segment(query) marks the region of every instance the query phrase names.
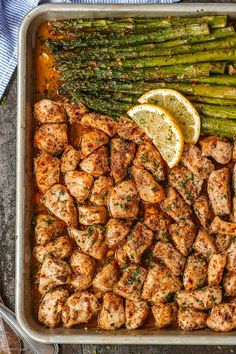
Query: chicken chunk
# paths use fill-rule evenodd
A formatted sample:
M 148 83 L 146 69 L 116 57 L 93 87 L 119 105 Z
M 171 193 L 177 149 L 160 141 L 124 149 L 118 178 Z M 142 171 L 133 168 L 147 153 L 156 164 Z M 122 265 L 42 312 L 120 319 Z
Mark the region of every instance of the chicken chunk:
M 191 214 L 192 216 L 191 208 L 175 190 L 175 189 L 171 187 L 167 189 L 167 196 L 161 204 L 161 208 L 162 208 L 164 212 L 174 219 L 177 222 L 184 222 L 187 220 L 191 220 Z
M 37 244 L 44 245 L 51 240 L 51 238 L 58 236 L 62 234 L 65 228 L 65 224 L 64 223 L 53 216 L 45 213 L 41 213 L 36 216 L 34 220 L 35 228 L 35 240 Z
M 208 267 L 208 284 L 212 285 L 216 285 L 220 283 L 222 279 L 223 272 L 226 264 L 226 255 L 220 254 L 214 254 L 211 258 Z
M 137 168 L 134 164 L 131 168 L 131 172 L 134 178 L 136 186 L 141 198 L 142 199 L 146 202 L 151 203 L 160 203 L 165 197 L 165 193 L 163 189 L 156 181 L 149 172 L 143 169 Z
M 78 206 L 79 216 L 79 220 L 80 224 L 88 226 L 88 225 L 99 224 L 105 224 L 106 222 L 107 216 L 107 212 L 105 207 L 103 206 L 84 206 L 80 205 L 82 206 Z
M 115 264 L 113 263 L 108 263 L 110 264 L 105 264 L 101 270 L 96 275 L 93 281 L 93 286 L 101 291 L 105 292 L 108 291 L 112 291 L 113 287 L 117 282 L 119 278 L 118 270 Z
M 70 259 L 70 265 L 72 270 L 71 281 L 71 285 L 78 291 L 82 291 L 87 289 L 91 286 L 95 271 L 95 260 L 89 256 L 83 253 L 78 250 L 75 250 L 72 255 Z
M 236 273 L 236 242 L 235 238 L 234 238 L 228 249 L 227 249 L 225 253 L 227 256 L 227 258 L 226 267 L 228 271 L 231 271 Z
M 135 155 L 136 145 L 133 143 L 118 137 L 111 139 L 110 150 L 111 148 L 111 170 L 115 183 L 122 181 L 127 175 L 128 173 L 128 168 L 134 159 Z
M 51 328 L 55 328 L 61 325 L 61 318 L 62 310 L 64 303 L 68 297 L 69 295 L 68 291 L 67 290 L 58 288 L 48 293 L 44 296 L 40 302 L 38 312 L 38 320 L 46 326 Z
M 189 331 L 198 329 L 202 329 L 206 327 L 207 315 L 206 313 L 198 311 L 192 308 L 182 308 L 178 310 L 178 316 L 177 314 L 178 321 L 178 325 L 181 329 L 185 331 Z
M 153 252 L 154 256 L 162 261 L 170 270 L 174 275 L 179 276 L 182 272 L 184 268 L 185 264 L 185 257 L 178 251 L 169 243 L 165 243 L 165 242 L 160 241 L 158 242 L 157 242 L 153 250 Z
M 125 316 L 124 301 L 121 297 L 116 295 L 112 293 L 108 293 L 104 295 L 102 308 L 98 318 L 98 323 L 100 328 L 108 330 L 114 330 L 120 328 L 125 322 Z
M 116 219 L 110 218 L 106 226 L 106 242 L 109 248 L 111 248 L 115 247 L 124 240 L 129 233 L 132 226 L 133 222 L 129 220 Z
M 64 261 L 60 259 L 53 258 L 50 256 L 46 256 L 42 264 L 39 275 L 39 286 L 38 288 L 40 293 L 43 295 L 52 289 L 58 286 L 66 284 L 69 284 L 70 280 L 71 270 L 70 266 Z
M 68 144 L 67 131 L 67 125 L 65 124 L 44 124 L 38 128 L 35 133 L 34 139 L 34 143 L 40 151 L 43 151 L 48 153 L 49 155 L 56 156 L 62 153 L 66 148 Z
M 129 258 L 126 252 L 123 248 L 123 246 L 119 247 L 118 247 L 115 254 L 116 260 L 120 268 L 122 269 L 126 267 L 127 267 L 127 266 L 129 262 Z
M 169 182 L 172 187 L 174 187 L 183 198 L 187 204 L 191 205 L 197 198 L 200 194 L 202 187 L 203 183 L 203 179 L 199 178 L 198 176 L 193 174 L 189 169 L 183 166 L 177 166 L 173 168 L 169 174 Z
M 95 130 L 90 130 L 83 133 L 81 140 L 81 151 L 83 155 L 85 157 L 89 155 L 100 147 L 107 144 L 109 142 L 109 138 L 104 132 L 94 129 Z
M 60 173 L 60 160 L 57 158 L 51 156 L 44 152 L 34 159 L 34 161 L 35 175 L 37 187 L 38 187 L 39 191 L 43 193 L 52 186 L 57 183 L 59 183 Z
M 64 151 L 61 158 L 61 170 L 62 174 L 66 174 L 66 173 L 71 171 L 75 171 L 80 161 L 81 155 L 80 157 L 80 152 L 73 148 L 73 147 L 74 146 L 68 145 L 66 149 Z
M 232 240 L 232 236 L 231 235 L 217 234 L 215 237 L 215 244 L 218 252 L 222 252 L 221 253 L 226 251 L 230 245 Z
M 232 150 L 233 148 L 231 143 L 226 139 L 215 136 L 208 136 L 208 137 L 201 139 L 199 142 L 203 156 L 207 156 L 211 157 L 217 162 L 221 164 L 226 164 L 231 161 L 232 154 Z
M 134 165 L 139 168 L 148 170 L 153 176 L 157 181 L 161 181 L 165 179 L 165 165 L 163 160 L 160 154 L 156 148 L 152 145 L 149 143 L 145 143 L 140 145 L 139 145 L 136 156 L 133 162 Z
M 203 255 L 205 259 L 209 261 L 213 254 L 217 253 L 213 238 L 205 231 L 203 230 L 199 230 L 198 234 L 193 245 L 194 250 L 199 253 Z
M 71 237 L 73 237 L 76 242 L 83 252 L 87 253 L 89 255 L 94 258 L 99 260 L 103 259 L 106 253 L 107 249 L 106 245 L 104 241 L 104 235 L 105 231 L 103 227 L 100 225 L 91 225 L 93 226 L 89 226 L 86 230 L 79 230 L 74 228 L 70 228 L 69 231 Z
M 194 224 L 192 223 L 182 223 L 184 222 L 176 224 L 171 224 L 169 227 L 169 233 L 174 244 L 176 248 L 180 253 L 186 257 L 187 257 L 190 252 L 191 252 L 192 246 L 193 243 L 195 238 L 196 232 L 196 228 Z
M 87 114 L 82 117 L 80 122 L 83 126 L 95 128 L 102 131 L 111 137 L 115 135 L 117 131 L 117 123 L 111 117 L 104 115 L 102 115 L 98 113 L 93 112 Z
M 139 203 L 140 199 L 136 188 L 133 180 L 127 180 L 120 183 L 113 187 L 110 193 L 109 204 L 110 211 L 113 218 L 137 218 L 139 211 Z
M 71 124 L 75 124 L 79 122 L 80 122 L 80 120 L 85 114 L 89 112 L 89 109 L 81 102 L 77 102 L 77 104 L 76 105 L 67 103 L 64 104 L 65 109 L 67 114 L 69 118 L 69 123 Z
M 145 251 L 151 246 L 153 238 L 153 232 L 140 222 L 138 222 L 133 229 L 130 234 L 129 233 L 128 239 L 123 247 L 127 254 L 130 259 L 131 262 L 138 263 L 141 261 L 141 257 L 144 251 Z
M 133 301 L 126 299 L 125 302 L 125 310 L 126 320 L 125 325 L 128 330 L 131 330 L 139 328 L 143 323 L 147 317 L 149 312 L 149 307 L 146 301 L 141 301 L 143 300 L 137 301 Z
M 207 277 L 207 264 L 204 258 L 200 255 L 196 253 L 194 254 L 189 256 L 187 260 L 183 276 L 183 284 L 185 289 L 188 290 L 194 290 L 204 285 L 205 282 Z
M 184 146 L 182 157 L 182 161 L 185 166 L 190 170 L 191 170 L 193 174 L 203 179 L 207 179 L 212 171 L 214 170 L 214 165 L 210 160 L 203 156 L 202 155 L 200 150 L 196 145 L 186 144 Z
M 210 315 L 207 320 L 207 326 L 213 330 L 217 332 L 227 332 L 231 331 L 236 328 L 236 308 L 235 304 L 231 303 L 225 303 L 216 306 L 212 308 Z
M 100 176 L 109 172 L 109 168 L 108 153 L 107 147 L 103 146 L 97 150 L 83 160 L 80 164 L 80 169 L 94 176 L 95 177 L 100 177 Z
M 196 309 L 197 310 L 206 310 L 213 307 L 218 304 L 221 303 L 222 299 L 222 292 L 221 287 L 217 286 L 209 286 L 202 288 L 191 291 L 184 290 L 180 290 L 177 294 L 176 300 L 180 308 L 187 308 L 192 307 Z
M 135 265 L 131 265 L 125 269 L 123 274 L 121 278 L 118 282 L 114 287 L 113 291 L 117 294 L 124 297 L 124 298 L 135 301 L 140 300 L 142 287 L 146 277 L 147 273 L 146 269 L 140 266 Z
M 223 281 L 223 286 L 225 291 L 225 295 L 227 296 L 234 297 L 236 296 L 236 274 L 232 272 L 228 272 L 224 278 Z
M 121 116 L 119 120 L 118 127 L 117 131 L 119 136 L 125 139 L 131 140 L 132 141 L 137 144 L 139 144 L 145 141 L 147 141 L 149 140 L 145 133 L 143 132 L 133 120 L 128 118 L 129 117 Z
M 60 219 L 64 221 L 69 227 L 72 226 L 72 227 L 77 225 L 77 212 L 73 199 L 65 186 L 58 184 L 56 184 L 46 191 L 46 192 L 42 197 L 41 199 L 44 204 L 49 210 L 51 212 Z
M 90 200 L 93 204 L 101 206 L 106 206 L 108 202 L 109 193 L 113 185 L 113 180 L 112 178 L 108 176 L 101 176 L 95 181 L 91 192 Z
M 209 227 L 213 219 L 214 215 L 212 210 L 210 206 L 209 199 L 205 196 L 202 195 L 196 199 L 193 205 L 194 210 L 200 222 L 202 227 L 207 230 Z
M 155 321 L 155 326 L 159 329 L 164 328 L 174 323 L 177 319 L 177 315 L 178 309 L 176 303 L 168 303 L 164 304 L 157 304 L 151 307 L 152 311 Z
M 100 305 L 96 297 L 92 294 L 88 292 L 78 292 L 73 294 L 68 298 L 64 304 L 62 312 L 62 320 L 65 327 L 70 328 L 74 326 L 82 323 L 86 323 L 93 317 L 97 314 L 100 308 Z
M 66 112 L 62 104 L 58 102 L 53 101 L 49 99 L 43 99 L 39 101 L 34 105 L 34 113 L 36 118 L 38 122 L 42 124 L 49 123 L 65 123 L 66 117 Z
M 225 221 L 216 216 L 211 224 L 210 228 L 210 232 L 214 234 L 215 233 L 226 235 L 236 236 L 236 223 L 230 222 Z
M 92 176 L 86 172 L 80 171 L 70 171 L 66 173 L 65 178 L 65 183 L 71 195 L 80 203 L 84 202 L 88 197 L 90 194 L 94 181 L 94 180 L 93 176 Z
M 224 215 L 229 215 L 231 212 L 231 202 L 230 179 L 230 170 L 227 168 L 223 168 L 219 170 L 217 170 L 212 172 L 210 176 L 209 176 L 207 188 L 209 197 L 212 207 L 214 214 L 219 216 Z
M 56 258 L 64 259 L 70 257 L 72 253 L 73 247 L 73 240 L 67 235 L 63 235 L 56 238 L 44 245 L 36 245 L 33 250 L 33 253 L 38 262 L 42 263 L 44 259 L 47 255 L 50 255 Z

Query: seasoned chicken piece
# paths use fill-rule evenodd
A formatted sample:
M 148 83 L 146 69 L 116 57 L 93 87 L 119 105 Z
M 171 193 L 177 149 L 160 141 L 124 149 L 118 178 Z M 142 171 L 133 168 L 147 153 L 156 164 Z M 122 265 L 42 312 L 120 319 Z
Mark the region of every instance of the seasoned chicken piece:
M 100 147 L 109 143 L 109 138 L 104 132 L 94 129 L 92 130 L 90 130 L 83 133 L 81 140 L 81 149 L 83 156 L 87 156 L 91 154 L 92 152 L 96 150 Z
M 194 290 L 204 285 L 205 281 L 207 277 L 207 264 L 204 258 L 199 254 L 195 253 L 195 254 L 189 256 L 187 260 L 183 276 L 183 284 L 185 289 L 188 290 Z
M 135 301 L 140 300 L 142 287 L 145 280 L 147 274 L 147 270 L 140 266 L 135 265 L 131 265 L 125 269 L 121 278 L 118 282 L 114 287 L 113 291 L 117 294 L 124 297 L 124 298 L 129 299 Z
M 112 188 L 110 193 L 109 204 L 110 211 L 113 218 L 137 218 L 139 211 L 139 202 L 140 200 L 138 192 L 136 188 L 133 180 L 127 180 L 123 181 Z
M 71 124 L 75 124 L 79 122 L 83 115 L 84 115 L 89 112 L 89 109 L 81 102 L 77 102 L 77 105 L 65 103 L 64 106 L 66 110 L 66 112 L 69 118 L 69 123 Z
M 46 191 L 46 192 L 42 197 L 41 199 L 44 204 L 49 210 L 51 212 L 60 219 L 64 221 L 69 227 L 73 226 L 72 227 L 77 225 L 77 211 L 73 199 L 65 186 L 58 184 L 56 184 Z
M 165 165 L 163 160 L 160 154 L 156 148 L 152 145 L 149 143 L 145 143 L 140 145 L 139 145 L 136 156 L 133 162 L 134 165 L 139 168 L 148 170 L 153 176 L 157 181 L 161 181 L 165 179 Z
M 176 303 L 167 303 L 165 304 L 157 304 L 151 307 L 152 311 L 155 321 L 155 326 L 159 329 L 164 328 L 176 322 L 177 318 L 178 307 L 177 307 Z
M 70 259 L 70 265 L 72 270 L 71 281 L 71 285 L 78 291 L 86 290 L 87 289 L 91 286 L 95 271 L 95 268 L 96 264 L 94 259 L 78 250 L 75 250 L 72 255 Z
M 214 165 L 210 160 L 203 156 L 200 150 L 196 145 L 186 144 L 184 146 L 182 157 L 182 161 L 183 163 L 187 168 L 193 172 L 193 174 L 203 179 L 207 179 L 212 171 L 214 170 Z
M 77 324 L 86 323 L 93 317 L 96 316 L 100 308 L 100 305 L 95 295 L 88 292 L 76 292 L 68 298 L 64 304 L 62 312 L 62 318 L 63 324 L 66 328 L 70 328 Z
M 209 261 L 213 254 L 217 253 L 213 238 L 205 231 L 200 229 L 193 245 L 194 250 L 199 253 L 203 255 L 205 259 Z
M 50 290 L 58 286 L 66 284 L 69 284 L 70 280 L 71 269 L 69 265 L 64 261 L 60 259 L 53 258 L 49 255 L 44 258 L 44 259 L 43 263 L 42 263 L 39 275 L 39 286 L 38 288 L 40 293 L 43 295 L 46 293 Z
M 183 255 L 173 247 L 172 244 L 160 241 L 158 242 L 157 242 L 153 250 L 153 252 L 154 256 L 162 261 L 170 270 L 174 275 L 179 276 L 182 272 L 184 268 L 185 264 L 185 257 L 181 256 Z
M 38 262 L 42 263 L 44 259 L 47 255 L 50 255 L 56 258 L 58 258 L 62 259 L 70 257 L 72 253 L 73 247 L 73 241 L 68 235 L 64 235 L 56 238 L 44 245 L 36 245 L 33 250 L 33 253 Z
M 120 243 L 123 241 L 130 231 L 131 228 L 133 223 L 131 220 L 125 221 L 127 220 L 117 219 L 116 219 L 110 218 L 106 226 L 106 242 L 109 248 L 111 248 L 115 247 Z
M 152 231 L 159 231 L 161 222 L 162 219 L 167 220 L 168 220 L 168 226 L 171 222 L 169 218 L 162 210 L 158 209 L 158 207 L 154 206 L 150 205 L 152 206 L 147 205 L 149 206 L 145 206 L 144 217 L 144 224 L 149 227 Z
M 60 160 L 57 158 L 51 156 L 46 153 L 42 152 L 39 156 L 34 159 L 34 163 L 35 175 L 36 183 L 39 190 L 39 191 L 43 193 L 52 186 L 57 183 L 59 183 L 60 173 Z
M 132 301 L 126 298 L 125 303 L 125 310 L 126 320 L 125 325 L 128 330 L 136 329 L 141 326 L 147 317 L 149 312 L 149 307 L 146 301 L 141 301 L 143 300 L 137 301 Z
M 73 148 L 73 146 L 69 145 L 68 145 L 66 149 L 64 151 L 61 158 L 61 170 L 62 174 L 66 174 L 67 172 L 76 170 L 76 168 L 78 165 L 80 161 L 81 155 L 80 157 L 80 152 Z
M 106 222 L 107 216 L 107 212 L 105 207 L 103 206 L 84 206 L 80 205 L 82 206 L 78 206 L 79 216 L 79 223 L 86 226 L 96 224 L 105 224 Z
M 231 271 L 236 273 L 236 241 L 234 237 L 233 240 L 229 247 L 226 251 L 225 253 L 227 256 L 226 270 Z
M 104 295 L 102 308 L 98 318 L 98 324 L 100 328 L 108 330 L 114 330 L 120 328 L 125 322 L 125 316 L 124 301 L 121 297 L 116 295 L 112 293 L 108 293 Z
M 230 179 L 230 170 L 227 168 L 222 168 L 222 169 L 214 171 L 213 171 L 209 177 L 208 182 L 207 188 L 209 197 L 213 210 L 214 214 L 219 216 L 224 215 L 229 215 L 231 211 L 231 202 Z
M 93 176 L 92 176 L 86 172 L 82 171 L 70 171 L 66 173 L 65 178 L 65 183 L 71 195 L 80 203 L 84 202 L 88 197 L 90 194 L 94 181 L 94 180 Z
M 48 153 L 49 155 L 56 156 L 62 153 L 66 148 L 68 144 L 67 131 L 67 125 L 65 124 L 44 124 L 38 128 L 35 132 L 34 139 L 34 143 L 40 151 L 44 151 Z
M 182 284 L 179 279 L 179 278 L 172 274 L 169 269 L 162 265 L 155 264 L 150 268 L 149 268 L 147 276 L 145 281 L 143 287 L 141 298 L 152 302 L 153 303 L 161 303 L 165 302 L 169 300 L 170 296 L 178 291 L 182 288 Z
M 113 263 L 108 263 L 110 264 L 105 264 L 101 270 L 97 273 L 93 281 L 93 286 L 103 292 L 110 291 L 112 291 L 113 287 L 117 282 L 119 278 L 119 275 L 118 270 L 115 264 Z
M 210 206 L 209 200 L 206 196 L 202 195 L 196 199 L 193 205 L 193 206 L 195 213 L 199 220 L 201 224 L 201 225 L 204 229 L 208 229 L 213 219 L 214 215 L 212 210 Z
M 140 222 L 138 222 L 133 229 L 130 234 L 129 233 L 128 239 L 123 247 L 127 254 L 130 259 L 131 262 L 138 263 L 141 261 L 141 257 L 144 251 L 145 251 L 151 246 L 153 238 L 153 232 Z
M 178 310 L 178 316 L 177 314 L 178 321 L 178 325 L 182 330 L 189 331 L 205 328 L 206 326 L 207 314 L 203 312 L 198 311 L 192 308 L 182 308 Z
M 132 141 L 137 144 L 139 144 L 145 141 L 149 141 L 150 140 L 147 136 L 138 126 L 133 120 L 128 118 L 129 117 L 121 116 L 119 120 L 118 127 L 117 131 L 119 136 L 125 139 L 131 140 Z
M 225 291 L 225 295 L 235 297 L 236 295 L 236 274 L 232 272 L 228 272 L 224 278 L 223 281 L 223 286 Z
M 218 304 L 221 303 L 222 299 L 222 292 L 221 287 L 217 286 L 209 286 L 202 288 L 191 291 L 184 290 L 180 290 L 177 294 L 176 300 L 180 308 L 187 308 L 192 307 L 196 309 L 197 310 L 206 310 L 213 307 Z
M 95 181 L 91 192 L 90 200 L 93 204 L 97 205 L 101 205 L 106 206 L 108 202 L 109 193 L 113 185 L 113 179 L 110 177 L 105 176 L 101 176 Z
M 211 224 L 210 228 L 210 232 L 214 234 L 214 233 L 218 233 L 218 234 L 235 236 L 236 234 L 236 223 L 230 222 L 225 221 L 216 216 Z
M 174 187 L 183 198 L 186 202 L 187 204 L 191 205 L 197 198 L 200 194 L 202 187 L 203 183 L 203 179 L 199 178 L 198 176 L 193 174 L 189 169 L 183 166 L 176 166 L 170 171 L 169 176 L 169 182 L 172 187 Z
M 231 303 L 225 303 L 216 306 L 212 308 L 210 315 L 207 320 L 207 326 L 213 330 L 217 332 L 227 332 L 231 331 L 236 328 L 236 308 L 235 304 Z
M 51 328 L 55 328 L 61 325 L 61 318 L 62 308 L 65 302 L 69 295 L 68 291 L 66 290 L 61 288 L 59 288 L 49 292 L 44 296 L 40 302 L 38 312 L 38 320 L 46 326 Z
M 62 104 L 58 102 L 53 101 L 49 99 L 43 99 L 39 101 L 34 105 L 34 113 L 36 118 L 41 124 L 50 123 L 65 123 L 66 117 L 66 112 Z
M 127 175 L 128 173 L 128 168 L 134 159 L 135 155 L 136 145 L 133 143 L 118 137 L 111 139 L 110 150 L 111 148 L 111 170 L 115 183 L 122 181 Z
M 195 238 L 196 233 L 196 229 L 195 225 L 191 222 L 190 223 L 186 223 L 180 222 L 182 223 L 175 224 L 171 224 L 169 227 L 169 233 L 174 244 L 176 248 L 180 253 L 186 257 L 188 256 L 188 255 L 191 251 L 193 242 Z
M 222 252 L 221 253 L 226 251 L 230 245 L 232 240 L 232 236 L 231 235 L 217 234 L 215 237 L 215 244 L 218 251 L 218 252 Z
M 165 197 L 165 193 L 163 189 L 156 181 L 149 172 L 143 169 L 137 167 L 133 165 L 131 168 L 131 172 L 133 177 L 134 177 L 135 183 L 141 198 L 145 201 L 149 203 L 160 203 Z
M 171 217 L 177 222 L 184 222 L 188 220 L 191 220 L 191 216 L 192 214 L 191 209 L 189 206 L 183 199 L 175 190 L 175 189 L 171 187 L 167 189 L 167 196 L 161 204 L 161 207 L 165 213 L 166 213 Z
M 106 115 L 102 115 L 98 113 L 93 112 L 85 115 L 81 118 L 81 124 L 86 127 L 90 127 L 95 128 L 102 131 L 111 137 L 115 135 L 117 131 L 117 122 L 116 122 L 110 117 Z
M 36 216 L 34 220 L 35 224 L 35 240 L 37 244 L 44 245 L 51 240 L 51 238 L 58 236 L 62 234 L 65 228 L 65 224 L 52 215 L 50 215 L 45 213 L 41 213 L 37 215 Z
M 118 247 L 115 254 L 116 260 L 120 268 L 124 268 L 127 267 L 127 266 L 129 262 L 129 258 L 126 252 L 123 248 L 123 246 L 119 247 Z
M 68 230 L 71 237 L 73 237 L 78 245 L 81 249 L 81 250 L 89 255 L 94 258 L 99 260 L 103 259 L 106 253 L 107 249 L 107 247 L 104 241 L 104 235 L 105 231 L 103 227 L 100 225 L 91 225 L 93 226 L 89 226 L 86 230 L 80 230 L 73 228 L 71 228 Z
M 211 258 L 208 267 L 208 284 L 211 285 L 216 285 L 220 283 L 222 279 L 223 272 L 226 264 L 226 255 L 220 254 L 214 254 Z
M 84 171 L 88 173 L 89 173 L 95 177 L 98 177 L 109 172 L 109 168 L 108 153 L 107 147 L 103 146 L 84 159 L 83 160 L 80 164 L 80 168 Z
M 232 154 L 232 150 L 233 148 L 231 143 L 226 139 L 215 136 L 209 136 L 200 140 L 199 142 L 203 156 L 209 156 L 216 160 L 216 162 L 220 163 L 221 164 L 226 164 L 231 161 Z

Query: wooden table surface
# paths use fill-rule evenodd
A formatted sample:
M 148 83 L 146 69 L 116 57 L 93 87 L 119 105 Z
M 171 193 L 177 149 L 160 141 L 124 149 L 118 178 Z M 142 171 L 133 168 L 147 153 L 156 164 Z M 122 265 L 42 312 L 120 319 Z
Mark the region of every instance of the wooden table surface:
M 5 303 L 10 309 L 14 310 L 14 299 L 15 285 L 14 281 L 15 266 L 14 262 L 15 254 L 15 181 L 16 174 L 15 165 L 16 122 L 16 74 L 15 72 L 3 99 L 0 103 L 0 228 L 1 232 L 0 237 L 0 291 Z M 60 349 L 60 353 L 65 354 L 111 354 L 152 354 L 156 353 L 165 354 L 199 354 L 217 354 L 236 353 L 236 347 L 232 346 L 188 346 L 156 345 L 158 346 L 149 345 L 143 346 L 139 345 L 135 346 L 115 345 L 61 345 Z M 236 0 L 232 1 L 217 1 L 224 3 L 236 3 Z M 22 353 L 31 353 L 27 348 L 23 348 Z M 210 1 L 200 1 L 204 3 Z M 196 2 L 194 1 L 184 1 L 187 2 Z

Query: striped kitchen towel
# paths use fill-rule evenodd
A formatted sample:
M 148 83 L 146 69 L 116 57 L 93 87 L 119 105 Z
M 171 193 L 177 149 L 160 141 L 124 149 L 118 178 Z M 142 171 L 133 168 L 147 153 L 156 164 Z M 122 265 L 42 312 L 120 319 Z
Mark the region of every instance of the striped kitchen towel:
M 40 0 L 0 0 L 0 100 L 14 71 L 17 63 L 17 46 L 18 30 L 22 20 L 27 13 L 39 4 L 51 2 L 52 3 L 93 3 L 91 4 L 99 3 L 103 4 L 116 3 L 129 3 L 138 4 L 145 3 L 149 4 L 154 3 L 171 3 L 180 1 L 178 0 Z

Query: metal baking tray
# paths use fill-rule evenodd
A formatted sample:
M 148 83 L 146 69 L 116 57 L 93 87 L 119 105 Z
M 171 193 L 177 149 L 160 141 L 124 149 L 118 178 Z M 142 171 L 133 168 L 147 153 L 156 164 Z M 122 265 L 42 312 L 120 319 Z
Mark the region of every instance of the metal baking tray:
M 185 3 L 181 4 L 159 5 L 101 5 L 49 4 L 40 6 L 26 15 L 22 23 L 19 34 L 19 48 L 17 102 L 18 106 L 17 115 L 17 180 L 16 223 L 16 315 L 20 324 L 27 334 L 37 341 L 51 343 L 76 343 L 81 344 L 85 343 L 108 344 L 165 344 L 232 345 L 236 344 L 236 337 L 235 332 L 227 333 L 215 333 L 209 330 L 200 330 L 189 332 L 171 329 L 162 330 L 148 329 L 140 329 L 132 331 L 121 329 L 114 331 L 105 331 L 95 328 L 81 329 L 75 328 L 67 329 L 63 328 L 49 329 L 42 326 L 37 320 L 34 314 L 31 278 L 31 228 L 33 181 L 33 146 L 32 142 L 33 122 L 32 107 L 34 103 L 34 60 L 35 38 L 38 27 L 44 22 L 51 19 L 91 18 L 112 17 L 136 17 L 193 16 L 212 14 L 227 14 L 232 18 L 236 18 L 236 3 L 204 3 Z

